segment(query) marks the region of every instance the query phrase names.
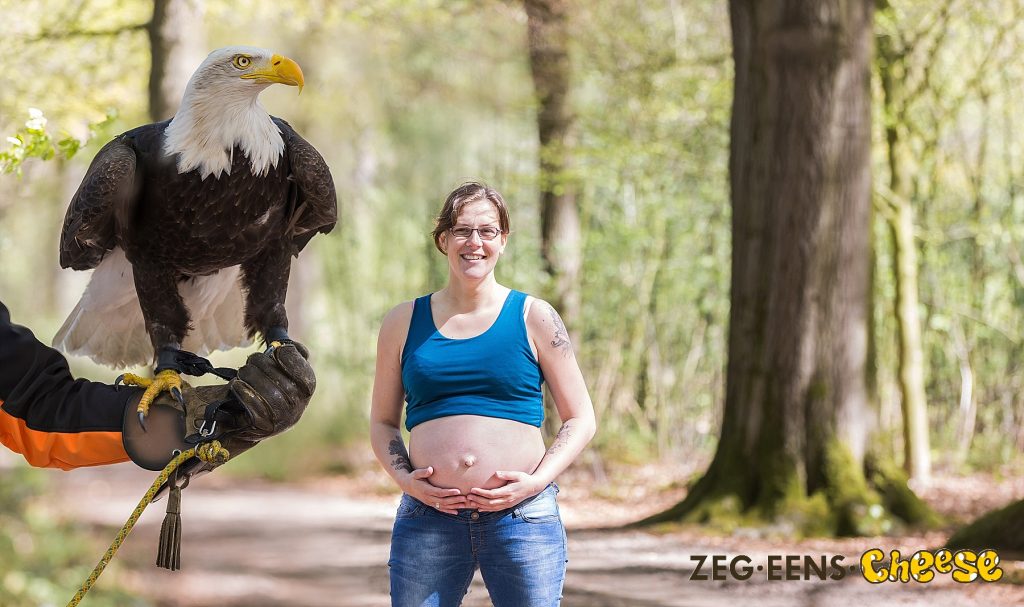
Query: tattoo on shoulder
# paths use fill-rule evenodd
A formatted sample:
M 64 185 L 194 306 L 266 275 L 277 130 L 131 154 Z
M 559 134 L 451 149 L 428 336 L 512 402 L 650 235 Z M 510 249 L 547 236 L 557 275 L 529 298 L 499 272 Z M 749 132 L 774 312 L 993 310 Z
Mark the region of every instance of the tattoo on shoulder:
M 562 350 L 563 357 L 568 357 L 572 352 L 572 348 L 566 328 L 562 320 L 556 311 L 551 305 L 546 305 L 555 327 L 555 335 L 551 342 L 552 347 Z
M 400 438 L 396 436 L 389 444 L 389 454 L 396 457 L 391 462 L 393 469 L 411 472 L 414 470 L 405 448 Z

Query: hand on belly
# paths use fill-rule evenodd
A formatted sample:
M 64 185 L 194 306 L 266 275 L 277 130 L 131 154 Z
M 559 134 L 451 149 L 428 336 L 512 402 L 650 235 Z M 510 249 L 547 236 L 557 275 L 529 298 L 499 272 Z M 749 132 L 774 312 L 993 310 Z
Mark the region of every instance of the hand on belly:
M 422 423 L 414 428 L 410 437 L 410 456 L 415 469 L 432 467 L 434 472 L 428 480 L 437 487 L 455 488 L 468 495 L 473 488 L 492 489 L 503 486 L 510 481 L 495 476 L 498 471 L 532 472 L 543 457 L 545 448 L 538 428 L 510 420 L 477 416 L 461 415 L 440 418 Z
M 469 507 L 484 511 L 496 511 L 511 508 L 528 498 L 542 492 L 547 485 L 547 481 L 525 472 L 511 471 L 498 471 L 494 475 L 505 484 L 495 489 L 473 488 L 466 498 Z

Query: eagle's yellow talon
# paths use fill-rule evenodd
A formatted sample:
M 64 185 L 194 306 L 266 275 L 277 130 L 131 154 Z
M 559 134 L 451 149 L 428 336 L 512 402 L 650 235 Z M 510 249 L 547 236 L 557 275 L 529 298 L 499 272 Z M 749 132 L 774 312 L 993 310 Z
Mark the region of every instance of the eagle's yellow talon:
M 124 375 L 122 381 L 127 385 L 132 385 L 146 388 L 137 406 L 137 410 L 140 417 L 140 424 L 148 413 L 151 404 L 161 392 L 168 391 L 180 402 L 180 398 L 182 382 L 179 373 L 171 369 L 167 369 L 158 373 L 155 378 L 151 379 L 128 373 Z
M 118 377 L 118 382 L 129 386 L 148 387 L 152 384 L 154 380 L 131 373 L 126 373 Z

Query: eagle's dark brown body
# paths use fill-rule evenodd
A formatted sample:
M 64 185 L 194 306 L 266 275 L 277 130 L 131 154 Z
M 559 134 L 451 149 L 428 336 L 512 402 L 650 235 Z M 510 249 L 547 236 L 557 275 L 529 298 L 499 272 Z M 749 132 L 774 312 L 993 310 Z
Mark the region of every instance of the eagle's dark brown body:
M 202 179 L 197 169 L 179 175 L 175 157 L 163 154 L 164 134 L 169 121 L 139 127 L 117 137 L 98 153 L 69 208 L 62 233 L 60 265 L 80 270 L 96 267 L 114 246 L 122 248 L 134 271 L 134 279 L 147 330 L 155 349 L 180 346 L 189 330 L 190 316 L 177 287 L 180 282 L 240 264 L 245 297 L 245 326 L 250 336 L 259 331 L 264 337 L 272 327 L 288 328 L 284 304 L 291 258 L 298 253 L 316 232 L 330 232 L 336 221 L 336 197 L 330 173 L 320 154 L 281 119 L 273 118 L 285 142 L 284 153 L 265 175 L 253 175 L 248 157 L 238 148 L 234 148 L 230 172 Z
M 286 156 L 262 178 L 251 174 L 248 158 L 236 147 L 234 151 L 230 173 L 201 180 L 197 170 L 178 175 L 174 159 L 163 155 L 159 148 L 162 143 L 162 123 L 139 128 L 124 134 L 120 139 L 134 150 L 143 179 L 135 212 L 117 236 L 129 259 L 137 268 L 142 264 L 168 269 L 176 269 L 184 275 L 209 273 L 231 265 L 240 264 L 264 252 L 272 241 L 281 241 L 285 235 L 289 183 L 287 179 L 290 167 Z

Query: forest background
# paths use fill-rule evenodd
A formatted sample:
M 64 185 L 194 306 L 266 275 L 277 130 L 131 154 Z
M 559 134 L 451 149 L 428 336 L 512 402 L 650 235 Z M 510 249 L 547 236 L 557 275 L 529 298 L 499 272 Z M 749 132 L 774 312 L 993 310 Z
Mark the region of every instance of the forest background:
M 483 180 L 502 191 L 511 208 L 513 231 L 498 281 L 555 301 L 567 318 L 600 421 L 600 432 L 576 466 L 599 479 L 595 492 L 651 462 L 689 462 L 698 476 L 718 447 L 726 388 L 733 228 L 728 169 L 734 70 L 728 3 L 614 0 L 590 3 L 487 1 L 263 2 L 156 2 L 170 11 L 162 28 L 151 26 L 155 4 L 149 0 L 2 1 L 0 45 L 8 72 L 0 98 L 0 159 L 10 174 L 0 177 L 0 295 L 15 319 L 48 342 L 85 287 L 87 275 L 58 268 L 57 240 L 65 208 L 95 150 L 119 132 L 173 113 L 176 96 L 150 84 L 162 39 L 167 83 L 186 78 L 210 49 L 239 43 L 268 47 L 294 58 L 307 75 L 303 94 L 273 86 L 260 97 L 271 113 L 285 118 L 322 152 L 333 171 L 342 219 L 333 234 L 315 238 L 296 264 L 288 296 L 293 335 L 312 349 L 319 380 L 317 396 L 300 425 L 228 466 L 234 473 L 279 479 L 299 474 L 357 474 L 371 467 L 366 431 L 377 326 L 389 307 L 442 286 L 446 269 L 430 238 L 433 217 L 446 193 L 465 180 Z M 1019 110 L 1024 81 L 1022 1 L 876 2 L 871 69 L 871 278 L 867 377 L 878 453 L 915 475 L 904 422 L 911 404 L 925 413 L 928 467 L 945 474 L 1019 474 L 1024 440 L 1024 148 Z M 24 468 L 7 466 L 0 492 L 1 535 L 16 527 L 39 536 L 58 532 L 46 517 L 18 516 L 29 495 L 45 492 L 45 478 Z M 567 85 L 561 109 L 547 115 L 559 90 L 546 89 L 530 18 L 552 5 L 560 15 L 566 61 L 551 73 Z M 551 208 L 570 209 L 579 229 L 558 234 L 544 218 Z M 80 376 L 110 380 L 116 372 L 75 359 L 72 367 Z M 244 352 L 216 355 L 216 363 L 238 365 Z M 41 554 L 38 568 L 69 556 Z M 691 479 L 663 478 L 666 490 Z

